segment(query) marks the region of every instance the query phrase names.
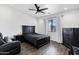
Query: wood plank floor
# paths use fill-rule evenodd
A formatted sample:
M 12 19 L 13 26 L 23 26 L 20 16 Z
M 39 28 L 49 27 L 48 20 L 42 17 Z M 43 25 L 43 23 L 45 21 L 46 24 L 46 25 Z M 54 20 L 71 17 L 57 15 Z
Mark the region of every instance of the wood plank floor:
M 61 44 L 51 41 L 50 43 L 38 49 L 34 48 L 34 47 L 27 43 L 22 43 L 21 46 L 21 53 L 20 51 L 19 55 L 67 55 L 68 53 L 67 54 L 68 49 L 64 46 Z

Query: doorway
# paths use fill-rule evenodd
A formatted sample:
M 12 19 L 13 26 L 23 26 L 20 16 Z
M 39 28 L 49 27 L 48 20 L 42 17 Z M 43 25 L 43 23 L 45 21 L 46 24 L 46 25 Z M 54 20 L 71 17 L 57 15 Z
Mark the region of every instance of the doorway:
M 45 20 L 46 27 L 45 25 L 46 29 L 46 34 L 49 35 L 52 41 L 57 41 L 55 42 L 61 43 L 61 32 L 60 19 L 59 17 L 52 17 L 50 18 Z

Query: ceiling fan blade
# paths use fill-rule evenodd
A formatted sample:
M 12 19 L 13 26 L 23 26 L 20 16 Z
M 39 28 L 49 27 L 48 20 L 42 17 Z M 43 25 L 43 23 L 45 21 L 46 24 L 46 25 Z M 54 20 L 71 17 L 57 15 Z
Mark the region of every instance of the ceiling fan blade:
M 36 11 L 35 9 L 34 9 L 29 9 L 27 10 Z
M 42 10 L 47 10 L 49 8 L 42 8 L 44 9 L 39 9 Z
M 45 14 L 46 13 L 41 11 L 41 13 Z
M 39 12 L 34 13 L 37 14 Z
M 34 4 L 36 8 L 37 10 L 38 8 L 37 4 Z

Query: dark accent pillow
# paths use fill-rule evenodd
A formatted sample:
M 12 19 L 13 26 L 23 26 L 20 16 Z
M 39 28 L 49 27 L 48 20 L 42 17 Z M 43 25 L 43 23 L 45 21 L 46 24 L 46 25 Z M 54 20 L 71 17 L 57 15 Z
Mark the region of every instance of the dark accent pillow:
M 0 35 L 0 45 L 4 44 L 6 42 L 3 41 L 3 37 L 1 32 Z
M 1 32 L 0 35 L 0 39 L 3 39 L 3 36 Z
M 8 40 L 8 37 L 4 37 L 3 41 L 4 40 L 7 44 Z
M 0 38 L 0 45 L 1 45 L 5 43 L 3 40 L 3 39 Z

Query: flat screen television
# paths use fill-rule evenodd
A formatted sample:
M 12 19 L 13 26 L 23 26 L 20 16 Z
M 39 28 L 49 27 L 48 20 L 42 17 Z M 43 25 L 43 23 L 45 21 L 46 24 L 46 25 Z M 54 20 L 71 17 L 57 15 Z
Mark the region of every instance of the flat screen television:
M 22 28 L 22 33 L 24 34 L 31 33 L 35 33 L 35 26 L 27 26 L 23 25 Z

